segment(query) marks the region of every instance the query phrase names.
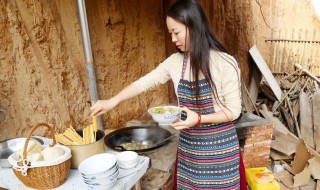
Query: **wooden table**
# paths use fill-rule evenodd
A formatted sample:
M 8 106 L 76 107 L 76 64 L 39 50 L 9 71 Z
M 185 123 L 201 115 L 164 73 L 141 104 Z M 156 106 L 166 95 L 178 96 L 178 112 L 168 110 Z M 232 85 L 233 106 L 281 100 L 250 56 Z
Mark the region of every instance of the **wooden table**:
M 139 156 L 138 166 L 128 170 L 119 169 L 120 173 L 118 179 L 116 183 L 110 190 L 130 190 L 133 186 L 137 190 L 141 190 L 140 180 L 147 170 L 149 166 L 150 158 L 143 156 Z M 31 188 L 26 187 L 14 174 L 11 168 L 0 168 L 0 188 L 19 190 L 19 189 L 26 190 L 31 190 Z M 81 190 L 85 190 L 89 189 L 82 179 L 77 169 L 71 169 L 68 177 L 67 181 L 60 186 L 53 189 L 58 190 L 74 189 Z M 52 142 L 47 139 L 48 138 L 38 137 L 43 139 L 46 144 Z M 118 152 L 112 150 L 108 150 L 104 151 L 113 154 L 117 154 Z

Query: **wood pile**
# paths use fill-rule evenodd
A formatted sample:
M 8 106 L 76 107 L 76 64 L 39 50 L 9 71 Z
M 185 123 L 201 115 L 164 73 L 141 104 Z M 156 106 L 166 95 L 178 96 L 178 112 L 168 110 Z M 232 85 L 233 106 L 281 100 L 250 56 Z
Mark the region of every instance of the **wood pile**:
M 281 189 L 299 189 L 303 190 L 310 189 L 320 189 L 320 87 L 320 79 L 301 65 L 295 62 L 296 71 L 289 73 L 272 73 L 263 59 L 255 45 L 249 51 L 253 61 L 253 75 L 249 87 L 246 91 L 252 105 L 245 105 L 245 109 L 265 118 L 275 125 L 271 145 L 271 151 L 270 156 L 274 162 L 274 173 L 277 167 L 286 169 L 273 174 L 277 178 L 281 185 Z

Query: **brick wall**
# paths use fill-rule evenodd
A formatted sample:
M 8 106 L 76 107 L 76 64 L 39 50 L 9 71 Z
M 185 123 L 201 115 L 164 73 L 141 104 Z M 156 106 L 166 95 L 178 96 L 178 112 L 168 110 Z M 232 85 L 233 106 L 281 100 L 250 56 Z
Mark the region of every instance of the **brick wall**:
M 274 125 L 271 124 L 267 125 L 247 127 L 246 127 L 242 134 L 245 138 L 244 139 L 244 144 L 242 148 L 242 153 L 245 167 L 247 168 L 258 167 L 265 167 L 269 165 L 270 163 L 270 153 L 271 141 L 273 130 L 273 126 Z

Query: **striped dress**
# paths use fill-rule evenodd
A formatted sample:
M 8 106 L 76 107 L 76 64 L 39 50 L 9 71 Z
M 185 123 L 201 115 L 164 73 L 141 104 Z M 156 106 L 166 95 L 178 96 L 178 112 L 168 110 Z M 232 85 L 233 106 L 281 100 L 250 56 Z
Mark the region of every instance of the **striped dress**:
M 222 190 L 240 189 L 239 162 L 239 145 L 237 135 L 234 126 L 230 121 L 225 123 L 215 124 L 203 124 L 200 126 L 194 126 L 180 131 L 179 142 L 177 156 L 177 166 L 176 177 L 177 189 L 224 189 Z M 200 90 L 200 94 L 198 102 L 196 102 L 196 96 L 194 92 L 195 84 L 192 82 L 184 80 L 184 74 L 187 63 L 187 56 L 184 60 L 182 72 L 178 87 L 178 99 L 181 107 L 185 106 L 194 111 L 199 112 L 203 115 L 214 113 L 212 94 L 210 85 L 205 79 L 199 80 Z M 183 111 L 181 117 L 182 121 L 186 119 L 186 115 Z

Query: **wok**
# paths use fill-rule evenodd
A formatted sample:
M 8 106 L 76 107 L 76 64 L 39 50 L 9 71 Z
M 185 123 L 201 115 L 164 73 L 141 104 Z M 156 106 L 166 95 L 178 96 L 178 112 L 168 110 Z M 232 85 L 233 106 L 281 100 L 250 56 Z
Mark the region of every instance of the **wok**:
M 120 151 L 126 150 L 121 144 L 126 143 L 137 142 L 141 142 L 142 144 L 145 142 L 149 145 L 145 148 L 144 148 L 137 150 L 132 150 L 138 152 L 142 152 L 152 150 L 157 148 L 167 143 L 170 139 L 174 137 L 176 135 L 172 135 L 168 130 L 158 127 L 142 126 L 135 126 L 133 127 L 127 127 L 116 130 L 106 135 L 105 140 L 104 138 L 105 145 L 109 148 Z

